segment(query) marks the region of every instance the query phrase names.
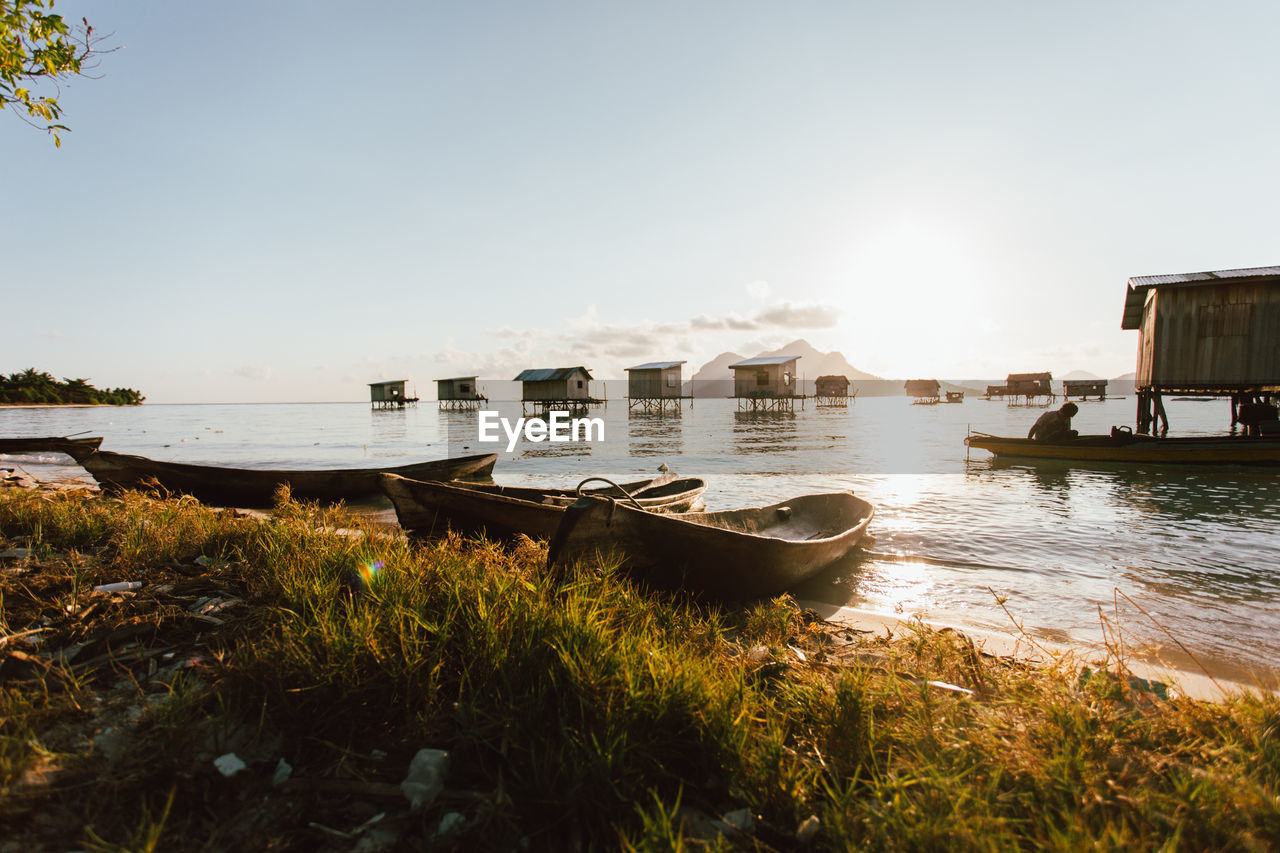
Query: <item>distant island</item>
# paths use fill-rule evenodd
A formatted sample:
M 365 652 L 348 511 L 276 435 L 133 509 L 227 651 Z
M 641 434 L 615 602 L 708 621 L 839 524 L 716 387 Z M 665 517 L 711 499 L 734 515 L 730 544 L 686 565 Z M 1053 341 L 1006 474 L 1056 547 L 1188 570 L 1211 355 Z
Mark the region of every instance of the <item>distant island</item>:
M 65 379 L 60 383 L 50 374 L 30 368 L 7 376 L 0 374 L 0 405 L 139 405 L 145 398 L 139 391 L 125 388 L 101 390 L 91 386 L 85 378 Z

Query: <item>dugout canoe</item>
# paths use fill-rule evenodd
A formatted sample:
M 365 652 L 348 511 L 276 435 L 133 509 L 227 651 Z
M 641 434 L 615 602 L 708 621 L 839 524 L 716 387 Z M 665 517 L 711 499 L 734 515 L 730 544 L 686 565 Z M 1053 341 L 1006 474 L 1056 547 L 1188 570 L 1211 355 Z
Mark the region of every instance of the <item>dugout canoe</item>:
M 586 495 L 567 508 L 550 544 L 548 567 L 585 560 L 615 561 L 650 584 L 665 588 L 683 587 L 720 599 L 749 599 L 778 593 L 812 576 L 846 556 L 862 538 L 874 514 L 872 505 L 849 492 L 806 495 L 768 506 L 726 511 L 662 515 L 641 511 L 625 501 Z
M 97 450 L 103 441 L 103 437 L 92 437 L 72 438 L 56 437 L 14 437 L 0 438 L 0 453 L 7 454 L 24 453 L 57 452 L 65 453 L 78 460 Z
M 383 490 L 394 505 L 401 527 L 418 539 L 442 535 L 449 529 L 469 537 L 482 534 L 494 539 L 510 539 L 522 534 L 534 538 L 549 539 L 555 532 L 566 507 L 578 498 L 576 490 L 433 482 L 423 482 L 387 473 L 381 478 Z M 658 478 L 621 484 L 646 510 L 661 513 L 681 513 L 700 506 L 706 483 L 700 478 L 679 478 L 668 474 Z M 595 493 L 622 495 L 612 485 Z
M 1089 435 L 1055 441 L 1046 441 L 975 433 L 965 438 L 968 447 L 986 450 L 1001 458 L 1096 462 L 1189 465 L 1280 465 L 1280 437 L 1217 436 L 1164 438 L 1132 434 L 1108 435 Z
M 489 481 L 498 454 L 476 455 L 416 463 L 402 466 L 360 469 L 324 469 L 280 470 L 210 466 L 160 461 L 143 457 L 99 450 L 79 460 L 105 491 L 115 491 L 157 484 L 166 491 L 191 495 L 205 502 L 229 506 L 262 507 L 271 506 L 275 492 L 283 484 L 289 484 L 293 498 L 329 502 L 381 496 L 380 476 L 386 472 L 421 479 Z

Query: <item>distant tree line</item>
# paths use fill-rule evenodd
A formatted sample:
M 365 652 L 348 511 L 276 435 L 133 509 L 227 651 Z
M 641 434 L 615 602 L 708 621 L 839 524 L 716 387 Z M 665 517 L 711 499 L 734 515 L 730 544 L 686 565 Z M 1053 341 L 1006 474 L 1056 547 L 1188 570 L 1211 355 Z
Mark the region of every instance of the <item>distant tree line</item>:
M 90 385 L 86 379 L 80 378 L 57 381 L 48 373 L 29 368 L 23 371 L 6 376 L 0 373 L 0 404 L 87 404 L 138 405 L 146 398 L 138 391 L 124 388 L 100 390 Z

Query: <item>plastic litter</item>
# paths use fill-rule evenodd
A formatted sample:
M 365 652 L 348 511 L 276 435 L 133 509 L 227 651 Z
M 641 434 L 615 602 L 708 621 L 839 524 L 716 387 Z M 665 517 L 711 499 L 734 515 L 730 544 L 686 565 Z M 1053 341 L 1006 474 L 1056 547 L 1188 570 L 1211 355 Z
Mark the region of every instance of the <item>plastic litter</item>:
M 448 769 L 449 753 L 442 750 L 425 748 L 419 750 L 411 760 L 407 776 L 400 786 L 404 795 L 409 801 L 411 810 L 418 810 L 435 799 L 443 789 L 444 785 L 443 781 Z
M 229 778 L 233 776 L 237 773 L 247 768 L 247 764 L 234 753 L 228 753 L 216 758 L 213 762 L 214 765 L 223 776 Z
M 141 588 L 143 584 L 141 582 L 132 581 L 128 582 L 118 582 L 100 585 L 93 587 L 93 591 L 110 593 L 127 591 Z

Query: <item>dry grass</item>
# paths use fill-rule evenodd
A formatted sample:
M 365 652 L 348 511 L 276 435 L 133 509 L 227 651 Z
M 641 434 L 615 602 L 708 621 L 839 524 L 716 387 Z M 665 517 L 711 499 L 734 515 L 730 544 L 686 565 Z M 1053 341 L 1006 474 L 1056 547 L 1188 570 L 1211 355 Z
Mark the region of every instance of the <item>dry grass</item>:
M 733 610 L 646 590 L 605 567 L 585 566 L 557 576 L 544 571 L 545 548 L 530 542 L 515 548 L 451 539 L 418 547 L 339 511 L 282 501 L 268 523 L 211 511 L 192 501 L 5 491 L 0 494 L 0 550 L 21 545 L 32 552 L 0 569 L 0 828 L 13 849 L 527 849 L 1268 849 L 1280 844 L 1280 751 L 1275 738 L 1280 702 L 1244 696 L 1223 704 L 1158 699 L 1107 673 L 1028 667 L 980 654 L 955 632 L 920 631 L 894 639 L 842 632 L 782 599 Z M 411 814 L 398 786 L 414 753 L 423 746 L 450 750 L 445 791 L 421 812 Z M 228 780 L 212 762 L 230 751 L 248 767 Z M 143 582 L 135 592 L 97 593 L 92 586 L 122 580 Z M 453 834 L 436 835 L 449 812 L 464 818 Z M 272 785 L 281 758 L 294 768 L 288 783 Z

